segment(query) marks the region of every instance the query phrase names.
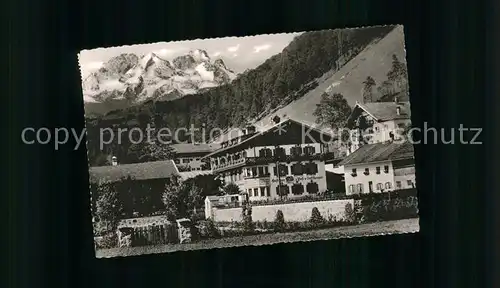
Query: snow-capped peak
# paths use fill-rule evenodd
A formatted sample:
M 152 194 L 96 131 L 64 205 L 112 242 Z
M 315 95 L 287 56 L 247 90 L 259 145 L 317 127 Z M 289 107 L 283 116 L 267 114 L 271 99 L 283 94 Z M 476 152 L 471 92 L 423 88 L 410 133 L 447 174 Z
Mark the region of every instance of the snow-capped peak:
M 186 54 L 178 56 L 170 61 L 164 59 L 153 53 L 149 53 L 141 57 L 131 54 L 126 54 L 115 57 L 113 61 L 109 61 L 98 71 L 89 75 L 83 82 L 84 95 L 86 95 L 85 102 L 90 102 L 91 98 L 99 102 L 109 99 L 126 99 L 133 102 L 139 102 L 152 99 L 172 100 L 190 94 L 198 93 L 208 88 L 217 86 L 231 82 L 235 77 L 234 72 L 227 68 L 221 59 L 212 62 L 206 51 L 201 49 L 195 49 Z
M 190 54 L 194 59 L 194 60 L 198 62 L 201 61 L 210 61 L 210 57 L 209 57 L 207 52 L 204 50 L 200 49 L 196 49 L 189 52 L 189 56 Z

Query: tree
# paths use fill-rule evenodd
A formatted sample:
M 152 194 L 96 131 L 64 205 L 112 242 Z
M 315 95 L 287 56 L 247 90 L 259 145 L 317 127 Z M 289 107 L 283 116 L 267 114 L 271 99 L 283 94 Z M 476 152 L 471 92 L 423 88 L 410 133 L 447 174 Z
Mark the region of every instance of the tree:
M 395 54 L 393 54 L 392 57 L 392 65 L 391 69 L 387 74 L 388 80 L 393 83 L 394 83 L 395 89 L 399 91 L 406 91 L 407 89 L 407 81 L 408 77 L 407 68 L 405 64 L 399 61 L 399 60 Z
M 252 209 L 249 202 L 248 201 L 244 201 L 242 207 L 242 220 L 243 228 L 246 232 L 250 232 L 254 230 L 255 227 L 252 218 Z
M 165 206 L 165 214 L 168 219 L 172 221 L 181 217 L 182 212 L 180 192 L 181 184 L 179 178 L 174 176 L 172 177 L 170 182 L 166 184 L 162 199 Z
M 239 187 L 239 186 L 232 182 L 228 184 L 223 188 L 223 190 L 225 195 L 229 195 L 240 194 L 242 192 Z
M 324 93 L 321 98 L 320 103 L 316 105 L 316 109 L 312 114 L 317 117 L 316 122 L 319 124 L 335 129 L 341 128 L 345 126 L 347 119 L 351 113 L 352 110 L 345 99 L 342 94 L 338 93 L 331 95 Z
M 363 82 L 364 86 L 363 91 L 363 103 L 368 103 L 373 102 L 373 97 L 374 95 L 373 88 L 376 84 L 374 79 L 370 76 L 368 76 L 366 80 Z
M 116 230 L 120 220 L 123 208 L 120 200 L 120 196 L 118 192 L 114 187 L 113 183 L 101 183 L 97 188 L 98 194 L 96 204 L 96 222 L 100 222 L 100 226 L 107 232 L 113 232 Z
M 285 221 L 283 213 L 281 210 L 278 210 L 276 213 L 276 215 L 274 221 L 274 230 L 280 232 L 285 230 Z
M 165 214 L 169 220 L 173 220 L 181 218 L 191 218 L 197 212 L 197 208 L 202 206 L 204 200 L 201 188 L 195 185 L 194 182 L 181 182 L 179 177 L 175 176 L 165 185 L 165 188 L 162 199 L 165 206 Z
M 157 143 L 142 142 L 140 143 L 131 145 L 128 150 L 128 157 L 129 163 L 140 163 L 144 162 L 157 161 L 168 160 L 174 158 L 175 153 L 173 149 L 167 144 Z
M 312 210 L 312 212 L 310 220 L 312 223 L 317 224 L 323 223 L 326 220 L 323 217 L 320 213 L 317 207 L 314 207 Z

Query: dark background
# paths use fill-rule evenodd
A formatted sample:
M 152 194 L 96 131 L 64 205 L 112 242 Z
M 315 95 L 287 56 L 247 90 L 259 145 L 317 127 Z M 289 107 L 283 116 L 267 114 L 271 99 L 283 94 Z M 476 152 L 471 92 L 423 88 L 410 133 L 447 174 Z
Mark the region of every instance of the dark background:
M 492 3 L 447 1 L 323 1 L 197 1 L 193 0 L 147 1 L 61 1 L 19 0 L 4 7 L 9 34 L 8 55 L 8 94 L 9 151 L 7 156 L 9 184 L 6 203 L 9 223 L 7 252 L 1 257 L 7 260 L 9 287 L 261 287 L 465 287 L 493 287 L 493 276 L 498 269 L 493 260 L 499 260 L 493 246 L 499 225 L 493 214 L 494 196 L 500 190 L 494 178 L 499 176 L 498 167 L 486 165 L 486 161 L 498 155 L 493 132 L 498 131 L 498 100 L 493 85 L 500 78 L 493 73 L 494 32 Z M 84 128 L 83 105 L 77 54 L 82 49 L 200 38 L 249 35 L 372 25 L 376 24 L 404 24 L 413 119 L 413 125 L 423 127 L 424 120 L 433 127 L 482 127 L 481 145 L 421 145 L 416 147 L 417 172 L 421 214 L 421 233 L 415 234 L 200 251 L 114 259 L 94 259 L 89 206 L 87 161 L 85 146 L 73 152 L 74 142 L 56 152 L 51 145 L 23 145 L 19 133 L 25 127 L 51 127 Z

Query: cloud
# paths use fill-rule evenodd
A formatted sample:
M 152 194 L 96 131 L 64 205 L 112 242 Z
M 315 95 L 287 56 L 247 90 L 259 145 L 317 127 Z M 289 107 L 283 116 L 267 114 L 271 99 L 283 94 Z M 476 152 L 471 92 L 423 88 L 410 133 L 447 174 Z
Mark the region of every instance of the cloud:
M 218 51 L 214 53 L 213 56 L 214 57 L 220 56 L 221 54 L 222 53 Z
M 238 54 L 234 53 L 232 56 L 232 58 L 234 58 L 238 56 Z
M 103 62 L 89 62 L 91 63 L 84 64 L 83 63 L 82 68 L 89 70 L 96 70 L 102 67 L 103 66 Z
M 233 52 L 235 52 L 239 50 L 240 46 L 240 44 L 235 45 L 237 46 L 232 46 L 227 48 L 227 51 L 235 53 Z
M 162 49 L 155 52 L 155 53 L 162 56 L 165 56 L 173 54 L 176 51 L 169 49 Z
M 263 44 L 265 45 L 260 45 L 252 47 L 254 48 L 253 54 L 254 53 L 259 53 L 261 51 L 267 50 L 272 47 L 271 46 L 270 44 Z

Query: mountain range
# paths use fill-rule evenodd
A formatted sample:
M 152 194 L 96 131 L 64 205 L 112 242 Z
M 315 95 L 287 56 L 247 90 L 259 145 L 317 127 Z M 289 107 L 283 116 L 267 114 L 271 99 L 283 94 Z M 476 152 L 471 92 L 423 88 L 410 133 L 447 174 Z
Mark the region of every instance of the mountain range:
M 144 127 L 148 124 L 154 124 L 156 128 L 167 127 L 173 131 L 179 128 L 192 127 L 205 127 L 205 132 L 214 129 L 236 128 L 244 125 L 253 124 L 262 129 L 273 124 L 272 117 L 291 118 L 316 126 L 314 112 L 324 93 L 341 93 L 351 107 L 358 101 L 362 101 L 363 83 L 369 76 L 373 78 L 377 86 L 381 86 L 387 79 L 387 73 L 391 70 L 393 56 L 405 62 L 404 39 L 402 26 L 379 26 L 356 29 L 329 30 L 306 32 L 298 36 L 280 53 L 271 57 L 256 68 L 241 73 L 227 85 L 220 85 L 199 93 L 189 95 L 170 101 L 145 101 L 132 107 L 129 105 L 100 115 L 90 115 L 86 105 L 87 148 L 90 166 L 106 165 L 104 159 L 111 154 L 117 156 L 122 163 L 133 163 L 127 142 L 120 145 L 109 144 L 103 152 L 99 145 L 99 130 L 104 127 Z M 178 134 L 179 142 L 191 139 Z M 195 141 L 205 141 L 208 139 L 195 139 Z M 379 94 L 374 101 L 381 99 Z M 131 67 L 122 68 L 128 71 Z
M 164 101 L 177 99 L 185 95 L 200 93 L 209 88 L 229 83 L 236 77 L 236 73 L 229 69 L 220 58 L 212 61 L 206 51 L 197 48 L 185 55 L 179 56 L 170 61 L 164 59 L 153 53 L 142 56 L 138 56 L 134 54 L 122 54 L 112 58 L 108 61 L 98 70 L 85 77 L 82 82 L 84 100 L 85 104 L 94 104 L 105 103 L 109 104 L 123 102 L 128 106 L 146 101 L 151 99 Z

